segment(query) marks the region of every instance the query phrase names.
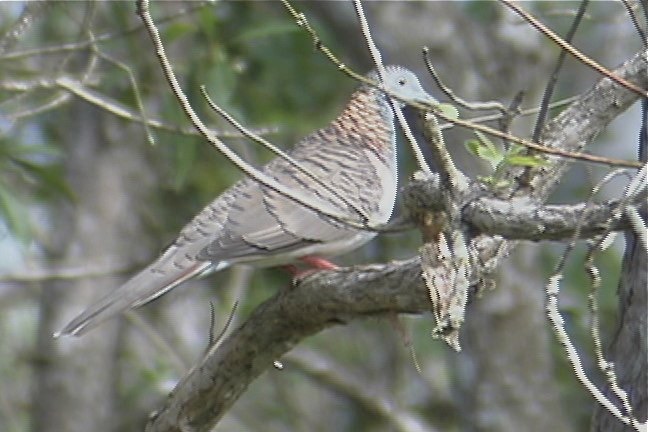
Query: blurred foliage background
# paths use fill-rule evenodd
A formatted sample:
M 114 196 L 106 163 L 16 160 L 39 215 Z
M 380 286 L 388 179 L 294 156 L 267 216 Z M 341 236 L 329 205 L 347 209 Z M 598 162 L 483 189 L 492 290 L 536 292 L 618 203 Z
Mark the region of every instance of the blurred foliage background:
M 139 431 L 146 418 L 206 347 L 212 303 L 218 329 L 224 324 L 236 300 L 240 302 L 232 325 L 240 324 L 254 307 L 290 281 L 282 271 L 235 269 L 189 283 L 121 322 L 114 322 L 79 340 L 51 340 L 51 334 L 88 303 L 154 257 L 195 213 L 241 175 L 234 166 L 197 136 L 151 127 L 155 143 L 150 143 L 138 116 L 160 120 L 175 129 L 189 125 L 163 79 L 152 46 L 135 13 L 134 2 L 2 2 L 0 10 L 0 130 L 0 431 Z M 422 370 L 420 375 L 402 337 L 384 320 L 372 319 L 325 331 L 305 342 L 285 359 L 286 369 L 267 372 L 251 386 L 216 430 L 257 431 L 381 431 L 404 430 L 359 396 L 364 391 L 437 431 L 586 430 L 594 403 L 574 377 L 543 317 L 543 286 L 564 246 L 523 244 L 500 270 L 498 288 L 470 306 L 460 354 L 431 339 L 432 316 L 404 317 Z M 333 118 L 356 85 L 319 53 L 278 2 L 245 1 L 187 2 L 153 3 L 153 12 L 173 66 L 194 107 L 212 128 L 231 133 L 233 129 L 208 108 L 198 91 L 203 83 L 213 99 L 240 122 L 284 148 Z M 465 99 L 510 102 L 518 92 L 525 91 L 524 107 L 537 106 L 560 50 L 495 2 L 366 2 L 367 15 L 386 63 L 400 63 L 417 72 L 428 90 L 440 96 L 424 69 L 420 52 L 425 44 L 444 82 Z M 593 1 L 574 43 L 585 53 L 611 69 L 642 47 L 622 3 Z M 368 71 L 372 65 L 349 2 L 297 2 L 326 45 L 357 72 Z M 561 303 L 588 369 L 593 370 L 586 303 L 588 281 L 578 249 L 571 262 Z M 417 232 L 384 235 L 362 249 L 337 260 L 343 264 L 378 262 L 414 256 L 420 243 Z M 618 118 L 591 152 L 635 159 L 639 109 Z M 622 241 L 597 259 L 603 275 L 602 324 L 604 336 L 612 334 Z M 553 202 L 576 202 L 585 198 L 607 170 L 578 163 L 552 198 Z M 570 27 L 578 2 L 527 2 L 522 5 L 561 35 Z M 575 95 L 591 87 L 600 77 L 571 58 L 559 76 L 558 99 Z M 467 153 L 462 144 L 472 134 L 454 128 L 445 137 L 458 165 L 472 177 L 486 172 L 486 167 Z M 244 139 L 229 136 L 225 141 L 249 160 L 259 164 L 269 159 L 268 153 Z M 400 147 L 401 178 L 404 183 L 416 168 L 410 150 Z M 523 137 L 531 134 L 533 117 L 515 120 L 512 129 Z M 108 106 L 128 109 L 131 119 L 109 112 Z M 335 377 L 353 376 L 347 387 L 336 384 Z M 604 190 L 616 196 L 621 183 L 613 183 Z

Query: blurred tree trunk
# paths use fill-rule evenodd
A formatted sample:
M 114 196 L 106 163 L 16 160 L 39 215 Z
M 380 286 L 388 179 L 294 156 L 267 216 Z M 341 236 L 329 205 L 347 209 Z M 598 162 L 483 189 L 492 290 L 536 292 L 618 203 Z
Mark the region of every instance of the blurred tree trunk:
M 626 235 L 626 245 L 618 288 L 618 308 L 617 330 L 607 354 L 607 360 L 613 362 L 618 379 L 618 385 L 626 390 L 636 418 L 645 423 L 648 418 L 648 269 L 648 254 L 645 246 L 632 231 Z M 591 431 L 600 432 L 628 432 L 636 430 L 621 423 L 602 406 L 597 405 L 594 413 Z M 640 141 L 640 159 L 645 163 L 648 156 L 648 102 L 643 102 L 643 121 Z M 620 407 L 621 405 L 608 386 L 604 393 Z M 641 214 L 644 226 L 648 223 L 647 214 Z
M 619 386 L 627 391 L 631 403 L 634 409 L 634 414 L 640 421 L 645 422 L 647 418 L 648 406 L 648 379 L 647 375 L 648 367 L 648 334 L 647 329 L 648 317 L 647 313 L 648 293 L 647 263 L 648 259 L 645 248 L 634 234 L 627 234 L 626 239 L 626 251 L 624 255 L 623 266 L 618 290 L 619 300 L 619 311 L 617 332 L 609 350 L 608 360 L 614 363 Z M 592 431 L 603 432 L 628 432 L 636 430 L 622 423 L 602 406 L 598 405 L 595 411 L 593 420 Z M 610 400 L 617 401 L 617 406 L 621 406 L 608 386 L 605 393 Z
M 142 154 L 143 141 L 132 140 L 132 145 L 124 145 L 124 126 L 113 124 L 95 108 L 83 103 L 72 103 L 67 110 L 57 112 L 57 122 L 67 125 L 59 129 L 66 131 L 59 137 L 67 157 L 65 163 L 66 176 L 77 200 L 71 206 L 69 202 L 51 208 L 52 237 L 48 241 L 49 252 L 56 262 L 70 263 L 90 269 L 103 264 L 127 263 L 133 260 L 144 246 L 139 218 L 132 214 L 138 200 L 143 198 L 151 188 L 150 169 Z M 117 287 L 122 277 L 112 274 L 43 282 L 40 304 L 40 317 L 36 358 L 43 361 L 35 361 L 32 388 L 32 431 L 98 432 L 118 430 L 117 420 L 123 420 L 123 412 L 115 416 L 116 403 L 119 335 L 118 319 L 107 323 L 81 339 L 66 337 L 55 340 L 51 335 L 101 293 Z M 106 259 L 109 251 L 120 254 L 118 259 Z

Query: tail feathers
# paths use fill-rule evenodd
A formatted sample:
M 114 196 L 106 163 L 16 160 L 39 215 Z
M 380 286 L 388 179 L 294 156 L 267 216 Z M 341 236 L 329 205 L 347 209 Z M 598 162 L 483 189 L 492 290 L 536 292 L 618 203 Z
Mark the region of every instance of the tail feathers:
M 197 262 L 190 264 L 186 268 L 163 272 L 156 269 L 158 261 L 144 269 L 124 284 L 90 306 L 82 313 L 74 319 L 60 331 L 54 334 L 54 338 L 63 335 L 70 335 L 79 336 L 108 319 L 123 312 L 128 309 L 142 305 L 156 298 L 189 279 L 207 270 L 210 266 L 211 262 Z

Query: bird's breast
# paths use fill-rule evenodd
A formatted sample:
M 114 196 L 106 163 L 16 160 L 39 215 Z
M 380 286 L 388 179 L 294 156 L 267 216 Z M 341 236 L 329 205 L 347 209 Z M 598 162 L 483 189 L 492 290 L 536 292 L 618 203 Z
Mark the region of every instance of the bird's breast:
M 397 173 L 396 152 L 394 147 L 394 151 L 387 155 L 378 155 L 372 151 L 367 151 L 366 154 L 375 172 L 375 178 L 377 182 L 376 189 L 380 191 L 376 208 L 376 212 L 371 222 L 376 223 L 386 223 L 391 217 L 394 208 L 397 190 Z

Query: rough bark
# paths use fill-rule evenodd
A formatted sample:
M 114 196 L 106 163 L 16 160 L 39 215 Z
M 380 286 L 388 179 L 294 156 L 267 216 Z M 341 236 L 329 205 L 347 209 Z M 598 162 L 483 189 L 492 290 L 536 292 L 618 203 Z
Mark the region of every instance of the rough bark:
M 632 231 L 626 233 L 626 245 L 621 274 L 618 287 L 618 306 L 617 329 L 609 348 L 607 360 L 614 363 L 619 386 L 627 392 L 635 417 L 642 422 L 647 422 L 648 416 L 648 251 Z M 591 432 L 628 432 L 636 430 L 622 423 L 601 406 L 597 406 L 594 412 Z M 648 156 L 648 103 L 644 102 L 640 149 L 641 160 L 645 162 Z M 604 393 L 620 407 L 620 403 L 607 385 Z M 642 215 L 644 227 L 648 224 L 647 213 L 644 211 Z

